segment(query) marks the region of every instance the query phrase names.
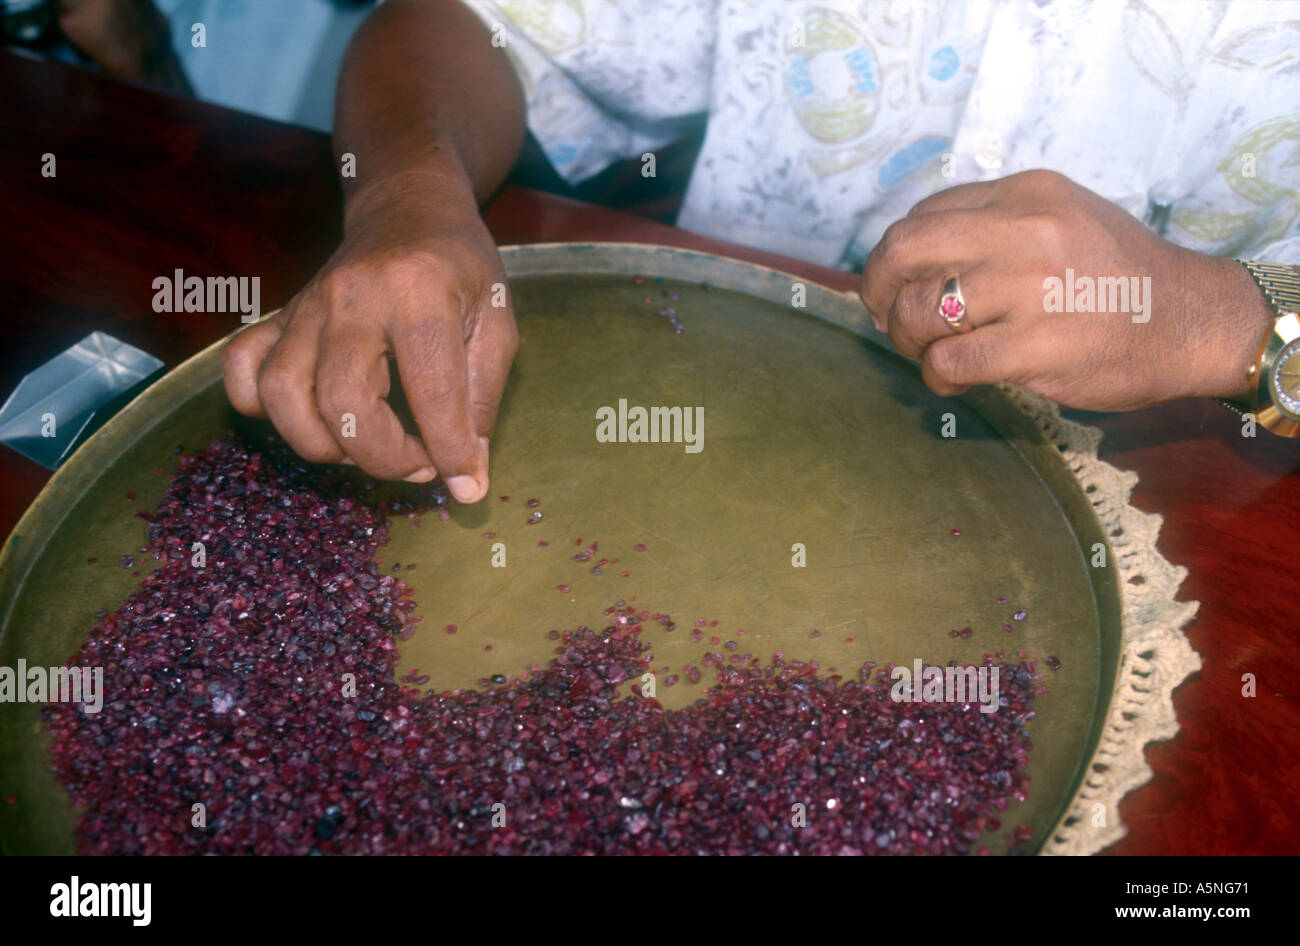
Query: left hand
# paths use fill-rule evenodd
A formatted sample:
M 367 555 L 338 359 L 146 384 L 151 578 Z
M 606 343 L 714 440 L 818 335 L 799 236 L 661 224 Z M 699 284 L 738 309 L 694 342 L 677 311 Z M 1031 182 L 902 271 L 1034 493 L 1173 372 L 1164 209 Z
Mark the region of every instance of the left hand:
M 889 228 L 865 262 L 861 290 L 864 303 L 901 354 L 920 361 L 925 382 L 936 393 L 955 396 L 971 385 L 1010 381 L 1071 407 L 1095 410 L 1131 410 L 1186 396 L 1245 396 L 1248 370 L 1271 323 L 1272 311 L 1247 271 L 1231 259 L 1198 253 L 1162 239 L 1127 212 L 1055 172 L 1029 171 L 994 181 L 959 185 L 925 199 Z M 1066 268 L 1074 271 L 1074 283 L 1090 277 L 1097 288 L 1094 312 L 1050 311 L 1046 281 L 1056 276 L 1069 294 Z M 939 300 L 946 277 L 957 274 L 972 331 L 958 335 L 939 313 Z M 1124 312 L 1109 311 L 1105 279 L 1123 279 L 1140 291 Z

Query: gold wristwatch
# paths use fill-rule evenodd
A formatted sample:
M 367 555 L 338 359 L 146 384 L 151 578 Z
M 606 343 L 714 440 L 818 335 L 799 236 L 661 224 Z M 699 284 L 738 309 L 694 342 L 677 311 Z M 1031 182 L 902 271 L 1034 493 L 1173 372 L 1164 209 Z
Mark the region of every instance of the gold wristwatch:
M 1251 274 L 1275 312 L 1275 319 L 1271 332 L 1262 344 L 1258 357 L 1248 372 L 1251 388 L 1249 405 L 1219 398 L 1221 404 L 1240 414 L 1252 413 L 1259 425 L 1276 434 L 1289 437 L 1300 437 L 1300 275 L 1289 266 L 1246 260 L 1237 260 Z

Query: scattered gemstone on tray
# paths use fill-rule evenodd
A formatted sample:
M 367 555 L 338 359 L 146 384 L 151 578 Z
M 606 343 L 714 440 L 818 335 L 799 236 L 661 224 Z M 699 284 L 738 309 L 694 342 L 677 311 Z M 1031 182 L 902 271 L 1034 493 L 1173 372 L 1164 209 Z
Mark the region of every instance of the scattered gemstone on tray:
M 819 675 L 817 662 L 740 653 L 734 640 L 699 662 L 714 678 L 696 702 L 671 712 L 642 692 L 644 674 L 656 664 L 641 629 L 676 625 L 622 600 L 606 610 L 608 625 L 544 633 L 555 653 L 547 664 L 502 668 L 475 690 L 422 692 L 431 672 L 413 668 L 396 683 L 397 641 L 415 630 L 409 587 L 376 566 L 376 551 L 387 542 L 387 521 L 344 478 L 219 442 L 184 458 L 149 528 L 149 547 L 162 562 L 115 613 L 102 615 L 72 664 L 102 667 L 111 689 L 98 715 L 66 702 L 45 707 L 55 773 L 81 811 L 75 828 L 79 850 L 93 854 L 636 853 L 792 854 L 965 853 L 1002 824 L 997 815 L 1028 791 L 1029 722 L 1035 687 L 1032 664 L 1000 665 L 1002 703 L 997 713 L 970 712 L 972 704 L 897 702 L 890 698 L 889 669 L 867 661 L 855 680 Z M 193 568 L 184 550 L 203 537 L 208 567 Z M 687 663 L 680 674 L 692 685 L 703 682 L 702 668 Z M 1033 837 L 1019 827 L 1010 842 L 1023 845 Z M 204 806 L 205 827 L 192 823 L 197 805 Z

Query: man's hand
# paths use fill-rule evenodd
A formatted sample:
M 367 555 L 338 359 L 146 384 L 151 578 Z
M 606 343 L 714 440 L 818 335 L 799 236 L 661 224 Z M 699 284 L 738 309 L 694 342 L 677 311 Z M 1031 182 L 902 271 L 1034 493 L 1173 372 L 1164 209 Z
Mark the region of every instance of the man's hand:
M 267 416 L 299 455 L 318 462 L 353 462 L 375 477 L 423 482 L 440 474 L 458 502 L 476 502 L 488 493 L 488 442 L 518 340 L 499 256 L 477 209 L 504 180 L 518 152 L 526 127 L 522 92 L 506 57 L 475 14 L 456 0 L 391 0 L 376 8 L 351 40 L 339 83 L 334 134 L 335 154 L 353 159 L 357 175 L 342 179 L 346 200 L 343 243 L 313 280 L 278 315 L 239 334 L 222 353 L 227 393 L 236 409 L 253 416 Z M 420 436 L 406 432 L 388 402 L 392 356 Z
M 71 44 L 84 55 L 101 66 L 108 74 L 133 81 L 150 83 L 175 92 L 191 93 L 190 85 L 170 45 L 170 30 L 167 18 L 157 10 L 152 0 L 58 0 L 58 17 L 60 29 Z
M 234 407 L 249 416 L 268 416 L 289 444 L 305 459 L 317 462 L 353 462 L 374 477 L 424 482 L 440 474 L 458 502 L 478 502 L 488 491 L 488 441 L 518 340 L 512 309 L 491 304 L 503 297 L 505 278 L 497 253 L 468 188 L 426 173 L 390 178 L 380 190 L 357 193 L 349 203 L 345 240 L 322 270 L 278 315 L 239 334 L 223 352 L 226 389 Z M 389 356 L 393 357 L 421 436 L 406 433 L 389 404 Z
M 972 385 L 1011 381 L 1072 407 L 1099 410 L 1130 410 L 1185 396 L 1242 396 L 1247 390 L 1247 371 L 1271 322 L 1271 310 L 1245 268 L 1228 259 L 1197 253 L 1163 240 L 1122 209 L 1055 172 L 1030 171 L 991 182 L 957 186 L 925 199 L 889 228 L 866 262 L 860 293 L 878 328 L 888 333 L 899 353 L 920 361 L 925 382 L 936 394 L 955 395 Z M 1047 279 L 1067 280 L 1066 269 L 1097 284 L 1094 312 L 1049 311 Z M 957 335 L 938 312 L 944 279 L 957 274 L 973 331 Z M 1102 311 L 1110 303 L 1102 279 L 1123 278 L 1132 290 L 1136 276 L 1139 293 L 1150 287 L 1149 298 L 1130 299 L 1127 312 Z

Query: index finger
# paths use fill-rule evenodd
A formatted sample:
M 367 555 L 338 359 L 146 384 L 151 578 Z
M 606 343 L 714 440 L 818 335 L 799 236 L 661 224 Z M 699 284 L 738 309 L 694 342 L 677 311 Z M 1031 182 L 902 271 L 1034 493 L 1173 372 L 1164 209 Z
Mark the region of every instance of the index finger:
M 512 311 L 508 308 L 490 308 L 476 321 L 466 345 L 470 405 L 476 434 L 482 440 L 490 437 L 494 428 L 498 411 L 514 357 L 518 350 L 519 338 Z
M 479 441 L 471 415 L 466 348 L 461 335 L 454 330 L 463 320 L 428 319 L 404 329 L 392 340 L 402 385 L 428 455 L 454 497 L 461 503 L 475 503 L 485 495 L 489 486 L 485 447 Z
M 379 330 L 358 332 L 346 328 L 326 331 L 316 372 L 316 386 L 319 414 L 340 449 L 370 475 L 383 479 L 407 479 L 425 482 L 434 475 L 428 456 L 419 440 L 407 433 L 387 401 L 390 385 L 386 346 Z

